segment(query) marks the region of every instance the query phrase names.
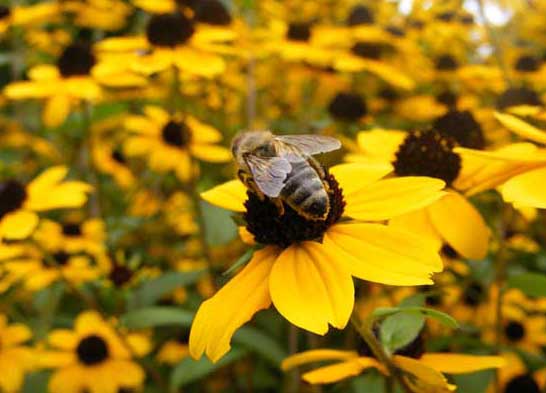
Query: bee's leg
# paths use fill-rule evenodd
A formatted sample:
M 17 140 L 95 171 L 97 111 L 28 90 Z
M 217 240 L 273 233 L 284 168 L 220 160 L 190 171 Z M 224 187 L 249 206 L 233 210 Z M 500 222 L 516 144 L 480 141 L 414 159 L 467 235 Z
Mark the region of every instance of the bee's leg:
M 281 199 L 282 198 L 273 198 L 272 201 L 275 205 L 277 208 L 279 215 L 279 216 L 283 216 L 285 212 L 284 205 Z
M 257 187 L 251 175 L 247 174 L 244 170 L 239 170 L 237 174 L 240 180 L 247 188 L 248 189 L 255 193 L 261 201 L 265 201 L 265 196 L 261 190 Z

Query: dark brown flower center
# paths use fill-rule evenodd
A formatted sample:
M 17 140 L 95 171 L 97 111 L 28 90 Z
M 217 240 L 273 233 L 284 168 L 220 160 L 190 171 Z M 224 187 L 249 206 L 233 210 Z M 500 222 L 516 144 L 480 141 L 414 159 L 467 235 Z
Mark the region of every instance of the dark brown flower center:
M 0 6 L 0 20 L 7 18 L 11 15 L 11 11 L 9 7 L 5 6 Z
M 62 233 L 67 236 L 72 237 L 74 237 L 81 236 L 82 232 L 80 223 L 76 223 L 72 222 L 73 223 L 66 223 L 62 225 Z
M 116 287 L 120 287 L 130 281 L 133 276 L 134 272 L 127 267 L 123 265 L 115 264 L 110 273 L 109 278 Z
M 127 160 L 122 151 L 120 148 L 115 148 L 117 149 L 112 150 L 111 154 L 111 158 L 115 161 L 120 164 L 126 164 Z
M 96 59 L 93 53 L 92 53 L 90 45 L 83 43 L 77 43 L 69 46 L 65 49 L 57 61 L 57 65 L 62 76 L 65 77 L 89 75 L 91 70 L 96 63 Z
M 435 98 L 437 102 L 447 106 L 447 107 L 451 108 L 455 108 L 457 104 L 458 96 L 454 92 L 447 90 L 437 94 Z
M 462 299 L 464 304 L 468 306 L 474 307 L 478 305 L 483 301 L 485 296 L 485 292 L 483 287 L 480 283 L 476 282 L 471 282 L 465 289 L 462 295 Z
M 505 109 L 514 106 L 525 105 L 538 106 L 542 105 L 541 99 L 537 93 L 533 90 L 526 87 L 516 87 L 514 88 L 510 88 L 501 94 L 497 101 L 497 107 L 500 109 Z
M 524 325 L 517 321 L 510 320 L 506 325 L 505 324 L 504 331 L 505 335 L 509 341 L 513 342 L 517 342 L 523 339 L 524 338 L 526 333 Z
M 70 257 L 70 255 L 63 251 L 61 251 L 54 253 L 52 256 L 56 264 L 60 266 L 64 266 L 67 264 Z
M 465 13 L 459 17 L 459 21 L 464 25 L 470 25 L 474 24 L 474 18 L 472 14 Z
M 356 121 L 367 113 L 367 108 L 366 103 L 362 97 L 362 96 L 357 93 L 345 92 L 341 92 L 336 95 L 329 104 L 328 109 L 329 113 L 336 119 L 346 121 Z
M 447 113 L 436 119 L 433 123 L 433 128 L 439 133 L 445 136 L 453 138 L 460 146 L 476 149 L 485 149 L 485 139 L 480 124 L 476 121 L 471 112 L 465 111 L 449 110 Z
M 171 14 L 164 14 L 154 15 L 150 20 L 146 28 L 146 36 L 149 43 L 155 46 L 162 47 L 170 47 L 172 48 L 183 44 L 189 40 L 195 31 L 194 29 L 193 22 L 181 13 L 173 13 Z
M 306 23 L 301 22 L 299 23 L 290 23 L 288 29 L 286 36 L 287 40 L 296 41 L 306 42 L 310 40 L 311 34 L 311 23 Z
M 252 191 L 247 191 L 247 199 L 245 203 L 246 211 L 243 216 L 248 231 L 253 234 L 256 241 L 261 244 L 277 245 L 284 248 L 301 241 L 322 241 L 323 236 L 327 229 L 341 218 L 345 204 L 342 191 L 333 175 L 328 174 L 325 179 L 329 186 L 328 196 L 329 212 L 325 220 L 312 220 L 305 218 L 283 201 L 284 214 L 280 215 L 278 207 L 267 196 L 263 201 Z
M 534 379 L 529 373 L 524 375 L 520 375 L 515 377 L 508 381 L 504 389 L 504 393 L 540 393 L 540 388 L 537 383 Z
M 533 72 L 537 71 L 540 67 L 540 60 L 537 58 L 533 56 L 529 55 L 523 55 L 518 58 L 515 63 L 514 67 L 517 71 L 524 72 Z
M 355 5 L 351 10 L 347 18 L 346 24 L 349 26 L 352 26 L 368 24 L 374 24 L 374 18 L 373 14 L 369 8 L 363 5 Z
M 199 22 L 214 25 L 229 25 L 232 20 L 231 16 L 228 10 L 222 2 L 218 0 L 201 0 L 197 5 L 195 9 L 195 19 Z
M 109 354 L 108 346 L 104 339 L 96 335 L 89 335 L 82 339 L 79 343 L 76 350 L 77 355 L 80 362 L 88 366 L 96 365 L 102 362 L 108 358 Z
M 405 33 L 403 29 L 397 26 L 393 25 L 390 25 L 386 27 L 385 30 L 387 32 L 393 36 L 398 37 L 404 37 L 405 35 Z
M 378 97 L 379 97 L 387 101 L 392 102 L 396 101 L 399 97 L 399 95 L 397 91 L 389 87 L 383 87 L 378 93 Z
M 436 70 L 441 71 L 452 71 L 457 69 L 459 65 L 457 61 L 453 56 L 449 55 L 443 55 L 438 57 L 435 61 L 435 66 Z
M 171 120 L 163 127 L 161 134 L 164 142 L 172 146 L 182 148 L 188 145 L 191 140 L 191 131 L 187 125 L 183 122 Z
M 457 177 L 461 168 L 461 159 L 459 155 L 453 152 L 455 144 L 454 140 L 432 130 L 430 131 L 420 131 L 408 134 L 399 148 L 396 154 L 396 159 L 393 164 L 395 172 L 398 176 L 425 176 L 434 177 L 445 181 L 449 186 Z
M 382 52 L 383 48 L 380 44 L 376 43 L 366 42 L 358 42 L 351 48 L 351 52 L 357 56 L 364 58 L 373 59 L 380 59 Z
M 18 210 L 24 203 L 27 197 L 27 193 L 25 187 L 20 183 L 14 180 L 9 180 L 0 184 L 0 219 L 7 214 L 14 211 Z
M 450 22 L 454 19 L 456 15 L 454 11 L 448 11 L 437 14 L 435 17 L 438 20 L 445 22 Z

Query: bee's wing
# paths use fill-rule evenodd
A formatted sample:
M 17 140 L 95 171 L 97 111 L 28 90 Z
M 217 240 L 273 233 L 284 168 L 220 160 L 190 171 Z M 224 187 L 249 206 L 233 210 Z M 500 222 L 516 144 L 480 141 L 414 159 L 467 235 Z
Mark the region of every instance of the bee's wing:
M 289 161 L 281 157 L 260 157 L 253 155 L 246 156 L 246 161 L 252 173 L 254 181 L 258 187 L 266 196 L 274 198 L 278 197 L 284 185 L 285 180 L 292 168 Z
M 275 136 L 275 140 L 282 142 L 278 144 L 280 150 L 279 155 L 284 156 L 290 161 L 294 162 L 293 159 L 300 162 L 302 158 L 296 159 L 296 154 L 298 151 L 308 156 L 331 151 L 339 149 L 341 146 L 341 142 L 335 138 L 321 135 L 282 135 L 278 136 Z

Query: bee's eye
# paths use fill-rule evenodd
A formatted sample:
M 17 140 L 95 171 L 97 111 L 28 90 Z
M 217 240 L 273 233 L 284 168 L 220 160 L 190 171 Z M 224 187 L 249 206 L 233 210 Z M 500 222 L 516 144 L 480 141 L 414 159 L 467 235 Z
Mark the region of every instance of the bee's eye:
M 255 150 L 255 154 L 259 156 L 266 157 L 274 157 L 276 152 L 274 146 L 270 144 L 263 144 L 265 145 L 258 146 Z

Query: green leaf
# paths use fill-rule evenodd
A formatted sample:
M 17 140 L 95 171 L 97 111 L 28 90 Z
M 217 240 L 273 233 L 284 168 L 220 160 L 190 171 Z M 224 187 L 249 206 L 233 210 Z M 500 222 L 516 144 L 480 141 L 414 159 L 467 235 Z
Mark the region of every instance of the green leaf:
M 525 274 L 520 274 L 509 277 L 508 282 L 509 287 L 516 288 L 520 290 L 524 293 L 529 296 L 538 297 L 546 297 L 546 275 L 538 273 L 523 273 Z
M 224 272 L 221 274 L 225 276 L 230 276 L 235 272 L 241 267 L 247 264 L 251 259 L 253 255 L 255 250 L 254 248 L 250 248 L 228 269 Z
M 371 371 L 366 373 L 365 374 L 352 379 L 351 383 L 352 385 L 352 389 L 354 393 L 385 393 L 385 378 L 380 374 L 374 370 Z
M 381 325 L 380 332 L 380 339 L 384 347 L 391 353 L 411 343 L 419 334 L 424 325 L 425 318 L 422 314 L 414 312 L 403 312 L 404 309 L 400 309 L 400 312 L 394 314 L 386 318 Z
M 372 315 L 375 319 L 382 319 L 401 312 L 408 313 L 415 313 L 420 314 L 427 317 L 432 318 L 437 320 L 446 326 L 453 328 L 458 328 L 459 326 L 458 322 L 454 318 L 447 314 L 437 310 L 424 307 L 380 307 L 375 309 Z
M 128 301 L 128 305 L 129 309 L 134 309 L 153 305 L 157 301 L 177 288 L 186 286 L 194 283 L 200 278 L 204 271 L 200 270 L 201 271 L 179 272 L 171 272 L 164 274 L 157 278 L 144 282 L 141 286 L 136 289 Z
M 208 358 L 204 357 L 196 361 L 189 357 L 185 358 L 175 367 L 170 376 L 170 384 L 171 390 L 175 391 L 179 388 L 203 378 L 217 369 L 227 365 L 239 359 L 246 354 L 246 351 L 238 348 L 233 348 L 227 354 L 216 363 L 212 363 Z
M 128 312 L 119 318 L 126 327 L 136 329 L 148 328 L 157 326 L 176 325 L 187 327 L 191 326 L 194 314 L 192 312 L 175 307 L 161 306 L 149 307 Z
M 233 341 L 259 354 L 263 358 L 271 363 L 275 366 L 278 367 L 284 358 L 288 356 L 285 350 L 279 343 L 263 332 L 253 327 L 242 327 L 234 334 Z

